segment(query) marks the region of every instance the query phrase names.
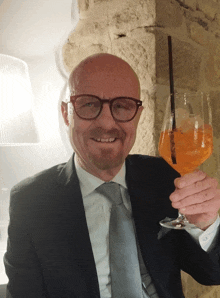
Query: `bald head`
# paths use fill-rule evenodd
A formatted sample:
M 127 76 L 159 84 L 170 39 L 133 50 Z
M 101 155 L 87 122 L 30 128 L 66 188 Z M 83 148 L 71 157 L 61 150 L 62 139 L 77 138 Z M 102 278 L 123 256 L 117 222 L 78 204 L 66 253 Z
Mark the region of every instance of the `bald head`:
M 112 97 L 121 96 L 128 96 L 138 98 L 140 97 L 140 86 L 139 81 L 136 74 L 129 64 L 120 58 L 116 56 L 109 54 L 105 53 L 101 53 L 90 56 L 80 62 L 72 72 L 69 78 L 69 84 L 71 92 L 75 94 L 82 94 L 82 89 L 87 94 L 95 94 L 101 97 L 107 92 L 111 89 Z M 125 84 L 131 87 L 127 89 L 127 94 L 120 94 L 120 89 Z

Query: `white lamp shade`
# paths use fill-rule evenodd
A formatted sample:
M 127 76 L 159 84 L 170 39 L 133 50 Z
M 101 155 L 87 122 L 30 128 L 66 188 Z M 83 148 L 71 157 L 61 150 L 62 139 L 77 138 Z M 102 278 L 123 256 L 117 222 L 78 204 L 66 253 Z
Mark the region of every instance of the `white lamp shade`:
M 20 145 L 36 143 L 38 142 L 38 136 L 32 112 L 33 95 L 28 70 L 27 64 L 23 61 L 17 58 L 6 55 L 0 54 L 0 146 L 9 145 Z

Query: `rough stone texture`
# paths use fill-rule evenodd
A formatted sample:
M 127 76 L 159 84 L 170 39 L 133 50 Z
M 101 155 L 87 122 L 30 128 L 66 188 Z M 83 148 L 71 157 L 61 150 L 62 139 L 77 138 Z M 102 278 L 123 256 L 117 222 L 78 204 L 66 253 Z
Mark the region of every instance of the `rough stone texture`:
M 138 129 L 136 141 L 131 151 L 132 155 L 137 153 L 142 154 L 155 155 L 155 146 L 154 125 L 154 119 L 155 103 L 155 99 L 153 95 L 151 98 L 151 96 L 147 90 L 142 90 L 142 97 L 144 109 L 141 116 Z
M 127 37 L 119 38 L 112 41 L 112 54 L 119 55 L 124 59 L 130 64 L 137 74 L 140 81 L 142 91 L 143 89 L 147 89 L 150 93 L 155 83 L 155 37 L 153 33 L 146 32 L 144 28 L 139 29 L 133 30 L 129 33 L 127 33 Z M 127 57 L 129 53 L 129 60 Z
M 87 11 L 89 9 L 89 5 L 91 1 L 89 0 L 78 0 L 78 7 L 80 12 Z
M 214 91 L 210 92 L 211 103 L 212 115 L 213 128 L 215 137 L 220 139 L 220 123 L 219 119 L 220 115 L 220 92 L 218 91 Z
M 186 0 L 184 1 L 185 5 L 194 10 L 196 10 L 197 4 L 197 0 Z
M 197 0 L 198 11 L 199 10 L 201 10 L 205 14 L 208 19 L 212 20 L 214 19 L 216 14 L 219 9 L 219 5 L 215 2 L 212 0 Z
M 219 119 L 220 111 L 220 93 L 215 91 L 211 91 L 213 92 L 210 92 L 210 99 L 212 114 L 213 137 L 213 142 L 214 148 L 213 153 L 209 159 L 205 161 L 201 167 L 200 168 L 207 173 L 212 177 L 214 177 L 218 178 L 220 184 L 220 170 L 219 168 L 220 158 L 219 154 L 220 150 L 220 123 Z
M 184 272 L 182 272 L 182 278 L 183 282 L 184 294 L 186 298 L 216 298 L 220 297 L 220 287 L 218 286 L 204 286 L 198 283 L 190 276 Z
M 108 26 L 113 28 L 122 30 L 125 29 L 127 31 L 133 27 L 148 26 L 153 25 L 155 18 L 155 6 L 154 1 L 148 0 L 136 0 L 135 2 L 131 0 L 110 0 L 102 1 L 104 0 L 93 2 L 95 1 L 90 0 L 89 9 L 84 10 L 80 12 L 80 19 L 88 18 L 94 21 L 96 20 L 107 19 L 109 24 Z M 79 5 L 85 5 L 84 2 L 88 2 L 85 0 L 79 0 L 84 3 Z
M 218 166 L 218 165 L 220 161 L 219 157 L 220 143 L 220 139 L 214 136 L 213 139 L 213 143 L 214 147 L 213 154 L 201 165 L 200 169 L 205 172 L 209 174 L 209 176 L 218 178 L 217 179 L 220 184 L 220 170 Z M 220 287 L 217 288 L 220 290 Z
M 182 41 L 176 38 L 172 38 L 173 60 L 173 67 L 174 83 L 176 88 L 181 88 L 191 90 L 197 90 L 200 84 L 200 78 L 201 57 L 199 53 L 198 54 L 198 49 L 194 48 L 191 44 Z M 168 53 L 168 46 L 167 35 L 160 31 L 156 31 L 156 69 L 157 83 L 163 85 L 169 85 L 169 76 Z
M 156 4 L 156 25 L 159 27 L 179 27 L 182 25 L 183 17 L 182 11 L 181 8 L 176 1 L 167 1 L 155 0 Z
M 155 6 L 154 1 L 148 0 L 135 0 L 137 1 L 129 0 L 120 0 L 122 1 L 115 0 L 114 2 L 115 4 L 110 6 L 109 11 L 109 30 L 113 37 L 121 33 L 126 32 L 131 32 L 132 30 L 146 26 L 153 26 L 155 22 Z
M 218 25 L 220 26 L 220 13 L 216 13 L 215 19 Z
M 160 136 L 161 131 L 164 117 L 165 111 L 166 106 L 168 98 L 170 93 L 170 89 L 169 86 L 161 85 L 157 84 L 156 86 L 155 103 L 155 125 L 154 130 L 156 149 L 156 155 L 159 155 L 158 147 Z
M 209 51 L 208 55 L 206 59 L 205 68 L 205 76 L 207 83 L 210 87 L 217 87 L 217 89 L 220 85 L 220 41 L 217 40 L 213 42 L 211 39 L 208 46 L 209 50 Z
M 190 38 L 197 43 L 203 46 L 207 46 L 208 42 L 208 35 L 209 35 L 207 31 L 200 25 L 196 22 L 191 22 L 189 26 L 189 30 Z

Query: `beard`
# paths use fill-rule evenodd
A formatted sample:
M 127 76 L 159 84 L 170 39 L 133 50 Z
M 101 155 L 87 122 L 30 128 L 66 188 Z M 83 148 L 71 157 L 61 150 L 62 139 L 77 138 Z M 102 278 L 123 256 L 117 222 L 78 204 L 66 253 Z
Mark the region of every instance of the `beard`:
M 91 148 L 88 151 L 88 158 L 93 165 L 100 170 L 110 170 L 122 165 L 124 161 L 123 151 L 121 150 L 110 148 L 99 148 L 98 151 L 95 150 Z M 109 130 L 106 130 L 101 127 L 96 127 L 90 131 L 89 137 L 95 139 L 100 138 L 104 135 L 106 135 L 110 138 L 115 138 L 120 139 L 122 143 L 123 142 L 126 136 L 124 132 L 123 131 L 119 131 L 117 128 L 113 128 Z
M 101 170 L 107 170 L 115 168 L 123 164 L 124 160 L 124 156 L 123 156 L 122 152 L 116 155 L 112 154 L 112 150 L 110 149 L 102 149 L 100 154 L 99 155 L 95 154 L 89 154 L 88 157 L 91 163 L 95 165 L 95 167 L 96 167 Z

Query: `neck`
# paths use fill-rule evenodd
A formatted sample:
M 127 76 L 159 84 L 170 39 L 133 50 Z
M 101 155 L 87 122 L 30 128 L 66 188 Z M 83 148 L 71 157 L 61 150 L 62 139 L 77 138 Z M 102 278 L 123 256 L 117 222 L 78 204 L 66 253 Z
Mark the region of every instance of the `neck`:
M 105 170 L 97 168 L 95 165 L 89 165 L 84 163 L 83 160 L 82 161 L 76 153 L 76 157 L 77 161 L 81 168 L 82 168 L 89 173 L 106 182 L 111 181 L 118 173 L 122 167 L 123 164 L 121 164 L 118 166 L 114 168 L 112 168 Z

